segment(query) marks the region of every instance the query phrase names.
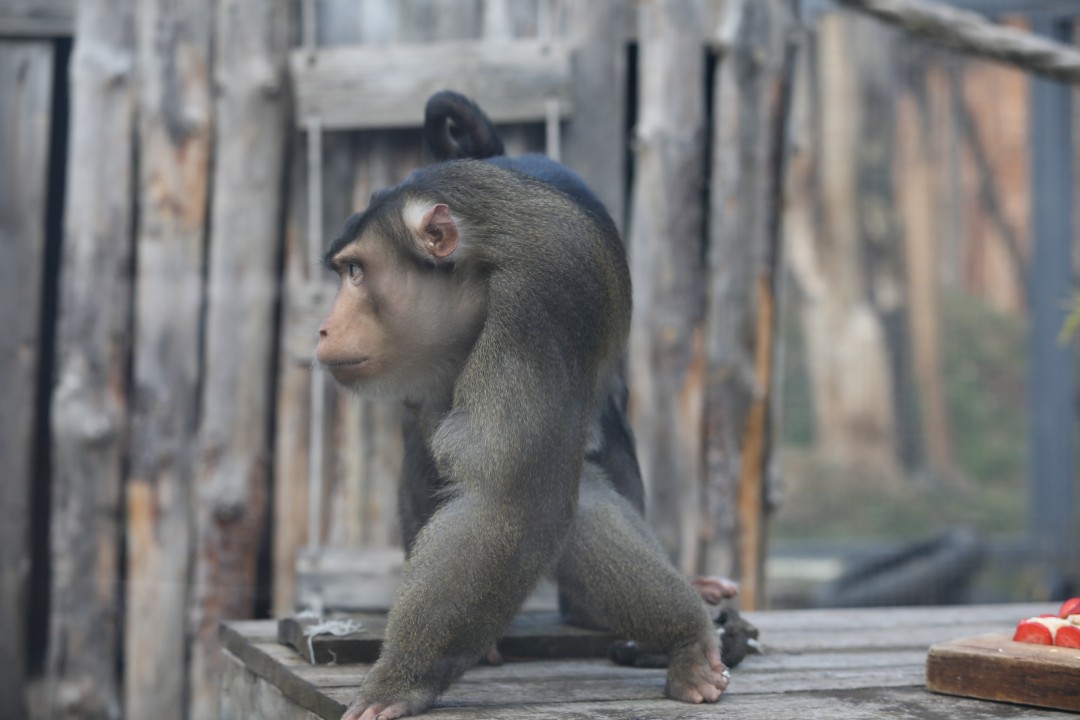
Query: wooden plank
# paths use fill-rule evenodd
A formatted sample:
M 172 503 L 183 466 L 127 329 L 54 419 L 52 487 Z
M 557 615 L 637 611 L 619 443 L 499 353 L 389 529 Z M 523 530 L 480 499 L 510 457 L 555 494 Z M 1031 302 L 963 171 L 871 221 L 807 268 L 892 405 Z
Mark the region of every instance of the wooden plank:
M 553 658 L 605 657 L 615 637 L 609 633 L 593 631 L 567 625 L 562 622 L 558 613 L 526 613 L 517 617 L 498 642 L 499 651 L 507 658 L 528 658 L 532 659 Z M 279 640 L 291 647 L 314 664 L 329 663 L 373 663 L 378 657 L 385 636 L 386 614 L 349 615 L 348 618 L 364 626 L 359 631 L 345 636 L 319 635 L 311 638 L 304 633 L 318 622 L 312 619 L 283 618 L 279 622 Z
M 621 667 L 602 659 L 512 661 L 498 667 L 475 666 L 451 687 L 428 714 L 453 720 L 480 715 L 486 718 L 636 718 L 642 717 L 715 718 L 719 712 L 726 716 L 761 719 L 788 716 L 796 703 L 799 717 L 836 720 L 894 717 L 899 706 L 909 718 L 967 717 L 994 718 L 1016 717 L 1015 707 L 928 693 L 923 687 L 926 650 L 907 647 L 911 631 L 946 633 L 964 616 L 974 624 L 1010 622 L 1046 607 L 1026 605 L 1001 606 L 747 613 L 758 625 L 775 629 L 807 627 L 833 628 L 818 649 L 803 653 L 772 651 L 763 656 L 751 656 L 733 672 L 733 684 L 718 706 L 685 705 L 662 699 L 664 671 Z M 271 682 L 296 707 L 336 720 L 371 666 L 367 665 L 310 665 L 294 651 L 266 637 L 275 628 L 273 622 L 228 623 L 223 630 L 223 644 L 254 674 Z M 853 646 L 849 650 L 828 641 L 846 615 L 849 626 L 838 634 L 854 638 L 874 619 L 888 628 L 888 638 L 879 650 Z M 1062 718 L 1056 713 L 1030 710 L 1030 718 Z
M 45 247 L 45 222 L 52 105 L 54 50 L 48 42 L 0 42 L 0 147 L 0 167 L 16 170 L 0 175 L 0 306 L 10 310 L 0 314 L 0 417 L 0 511 L 0 636 L 6 639 L 0 646 L 0 697 L 6 698 L 0 709 L 0 718 L 13 720 L 26 716 L 24 693 L 29 586 L 32 489 L 34 481 L 35 425 L 38 413 L 36 393 L 40 364 L 41 320 Z
M 124 694 L 127 716 L 183 720 L 187 689 L 188 624 L 187 587 L 190 580 L 193 467 L 199 381 L 203 287 L 203 261 L 208 209 L 212 134 L 211 121 L 211 4 L 206 0 L 178 4 L 157 0 L 142 4 L 137 27 L 139 170 L 133 403 L 128 512 Z
M 574 110 L 569 86 L 570 52 L 561 44 L 531 40 L 493 41 L 454 41 L 326 48 L 312 54 L 304 50 L 293 51 L 290 62 L 297 101 L 297 119 L 300 123 L 317 116 L 325 129 L 406 127 L 422 125 L 424 103 L 433 92 L 450 87 L 473 97 L 495 122 L 538 121 L 545 117 L 546 100 L 556 98 L 564 118 Z
M 636 434 L 651 524 L 663 546 L 683 572 L 698 572 L 700 511 L 703 476 L 702 453 L 705 360 L 702 329 L 704 294 L 704 218 L 701 200 L 704 180 L 705 134 L 703 29 L 700 3 L 683 0 L 667 2 L 655 0 L 639 3 L 639 113 L 635 136 L 636 171 L 633 191 L 629 261 L 634 291 L 628 364 L 630 393 L 629 414 Z
M 222 668 L 222 693 L 219 720 L 248 720 L 252 718 L 273 718 L 277 720 L 320 720 L 318 716 L 297 706 L 285 697 L 280 690 L 245 668 L 243 664 L 237 657 L 226 651 L 223 655 Z
M 36 37 L 69 36 L 74 32 L 75 0 L 0 0 L 0 36 L 21 36 Z
M 974 698 L 1023 704 L 1070 711 L 1080 711 L 1080 650 L 1012 642 L 1010 635 L 984 635 L 935 645 L 930 648 L 926 663 L 926 684 L 931 691 Z
M 52 411 L 52 508 L 51 541 L 52 577 L 47 673 L 49 718 L 114 718 L 120 715 L 120 693 L 116 676 L 120 638 L 121 486 L 124 468 L 130 337 L 134 179 L 133 174 L 134 8 L 128 0 L 83 0 L 78 7 L 76 26 L 78 38 L 70 64 L 72 97 L 56 355 L 58 364 Z
M 217 622 L 226 617 L 247 617 L 253 612 L 257 559 L 268 501 L 269 437 L 278 266 L 280 250 L 288 99 L 286 71 L 292 4 L 286 0 L 238 0 L 216 6 L 213 44 L 215 50 L 214 147 L 204 368 L 194 496 L 197 500 L 195 552 L 191 614 L 195 637 L 191 663 L 189 717 L 216 718 L 220 682 Z

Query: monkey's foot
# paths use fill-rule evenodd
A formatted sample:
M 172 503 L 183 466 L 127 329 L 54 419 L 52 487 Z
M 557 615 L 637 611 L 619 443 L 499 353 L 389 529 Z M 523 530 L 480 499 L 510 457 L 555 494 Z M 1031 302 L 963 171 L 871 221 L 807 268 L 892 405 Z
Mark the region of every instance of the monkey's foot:
M 368 700 L 362 690 L 349 706 L 340 720 L 396 720 L 403 717 L 416 715 L 422 712 L 432 705 L 434 701 L 434 694 L 417 692 L 415 696 L 422 699 L 408 699 L 389 702 Z
M 667 676 L 666 694 L 671 698 L 689 703 L 716 702 L 729 685 L 730 673 L 721 661 L 719 653 L 713 644 L 705 642 L 700 642 L 677 650 L 672 654 Z
M 705 602 L 711 605 L 718 605 L 722 600 L 733 598 L 738 594 L 739 588 L 738 584 L 730 579 L 714 576 L 701 576 L 691 580 L 691 583 Z

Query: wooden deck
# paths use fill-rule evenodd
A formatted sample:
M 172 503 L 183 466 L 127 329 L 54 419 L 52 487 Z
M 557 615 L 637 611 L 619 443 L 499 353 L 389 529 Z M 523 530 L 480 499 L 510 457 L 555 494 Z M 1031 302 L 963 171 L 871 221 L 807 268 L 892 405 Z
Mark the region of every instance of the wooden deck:
M 512 661 L 500 667 L 477 666 L 465 674 L 424 717 L 454 720 L 469 718 L 611 718 L 628 720 L 646 718 L 739 718 L 744 720 L 786 718 L 845 720 L 851 718 L 1068 718 L 1069 713 L 933 694 L 924 688 L 926 653 L 931 644 L 979 634 L 1010 632 L 1018 619 L 1055 609 L 1047 605 L 1003 605 L 969 607 L 786 611 L 746 613 L 759 628 L 766 654 L 751 656 L 733 672 L 732 685 L 718 705 L 690 706 L 663 699 L 664 671 L 623 668 L 601 659 Z M 337 720 L 370 665 L 311 665 L 293 650 L 278 643 L 276 621 L 229 622 L 221 628 L 225 654 L 221 720 L 273 717 L 283 720 Z

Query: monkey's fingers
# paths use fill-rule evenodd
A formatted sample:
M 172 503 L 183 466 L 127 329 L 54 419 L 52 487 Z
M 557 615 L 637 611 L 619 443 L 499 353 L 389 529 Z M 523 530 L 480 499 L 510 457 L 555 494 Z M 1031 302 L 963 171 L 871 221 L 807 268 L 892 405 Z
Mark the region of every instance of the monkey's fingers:
M 718 605 L 722 600 L 733 598 L 738 594 L 739 588 L 737 583 L 726 578 L 713 576 L 701 576 L 691 580 L 691 583 L 705 602 L 711 605 Z

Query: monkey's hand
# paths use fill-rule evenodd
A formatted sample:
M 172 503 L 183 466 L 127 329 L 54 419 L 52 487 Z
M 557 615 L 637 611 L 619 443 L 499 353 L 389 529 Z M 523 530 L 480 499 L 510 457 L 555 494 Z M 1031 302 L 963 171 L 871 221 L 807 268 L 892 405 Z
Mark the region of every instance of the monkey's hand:
M 433 704 L 438 694 L 437 688 L 419 688 L 394 678 L 392 672 L 388 672 L 386 663 L 378 662 L 365 678 L 360 691 L 342 716 L 341 720 L 392 720 L 420 713 Z
M 689 703 L 716 702 L 727 688 L 731 675 L 721 661 L 714 639 L 710 638 L 675 650 L 672 654 L 667 676 L 666 694 L 671 698 Z

